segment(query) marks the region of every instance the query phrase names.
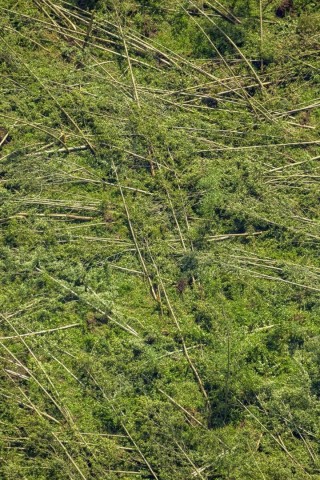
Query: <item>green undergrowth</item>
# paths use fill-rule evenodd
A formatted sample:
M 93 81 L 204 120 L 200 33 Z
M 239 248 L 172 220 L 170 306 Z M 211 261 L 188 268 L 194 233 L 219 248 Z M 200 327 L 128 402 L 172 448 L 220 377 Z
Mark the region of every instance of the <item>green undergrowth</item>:
M 319 324 L 320 267 L 319 262 L 319 10 L 317 2 L 298 0 L 291 2 L 146 0 L 0 1 L 1 21 L 0 64 L 0 266 L 1 283 L 0 384 L 0 478 L 5 480 L 128 479 L 182 480 L 191 479 L 260 480 L 320 479 L 319 446 L 320 373 Z

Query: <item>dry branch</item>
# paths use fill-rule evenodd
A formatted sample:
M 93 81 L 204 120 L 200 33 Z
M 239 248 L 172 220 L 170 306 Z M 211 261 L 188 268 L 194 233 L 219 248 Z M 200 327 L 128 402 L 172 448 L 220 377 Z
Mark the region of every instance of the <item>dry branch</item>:
M 81 326 L 81 324 L 80 323 L 76 323 L 74 324 L 66 325 L 64 326 L 51 329 L 44 330 L 26 333 L 17 335 L 11 336 L 0 337 L 0 340 L 19 339 L 22 337 L 29 337 L 37 335 L 41 335 L 58 331 L 70 329 L 76 327 Z

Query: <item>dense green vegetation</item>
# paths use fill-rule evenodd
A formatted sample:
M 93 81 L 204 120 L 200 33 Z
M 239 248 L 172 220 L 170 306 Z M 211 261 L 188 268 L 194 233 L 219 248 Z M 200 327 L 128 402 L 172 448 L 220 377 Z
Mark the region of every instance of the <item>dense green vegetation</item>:
M 318 250 L 320 235 L 319 146 L 320 14 L 317 0 L 143 0 L 0 0 L 1 22 L 0 65 L 1 84 L 0 115 L 0 260 L 1 264 L 0 319 L 0 480 L 134 479 L 183 480 L 191 479 L 260 480 L 320 479 L 320 342 L 319 316 L 320 270 Z

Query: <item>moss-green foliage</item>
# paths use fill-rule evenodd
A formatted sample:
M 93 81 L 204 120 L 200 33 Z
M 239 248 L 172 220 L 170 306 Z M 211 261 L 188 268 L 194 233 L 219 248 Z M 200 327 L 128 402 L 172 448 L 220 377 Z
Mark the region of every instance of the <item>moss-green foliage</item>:
M 259 2 L 248 0 L 201 1 L 151 0 L 1 1 L 0 217 L 1 335 L 0 344 L 0 478 L 5 480 L 130 479 L 186 480 L 191 478 L 236 480 L 319 479 L 319 402 L 320 388 L 319 311 L 320 273 L 317 252 L 319 240 L 319 14 L 317 2 L 261 1 L 262 31 Z

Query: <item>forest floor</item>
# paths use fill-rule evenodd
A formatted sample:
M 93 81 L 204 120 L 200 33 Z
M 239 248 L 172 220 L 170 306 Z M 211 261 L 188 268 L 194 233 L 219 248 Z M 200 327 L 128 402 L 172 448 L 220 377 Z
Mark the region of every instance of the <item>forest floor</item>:
M 319 260 L 320 216 L 319 202 L 320 10 L 316 1 L 188 0 L 0 0 L 0 279 L 0 480 L 87 480 L 94 479 L 215 480 L 320 480 L 320 332 L 319 321 L 320 265 Z

